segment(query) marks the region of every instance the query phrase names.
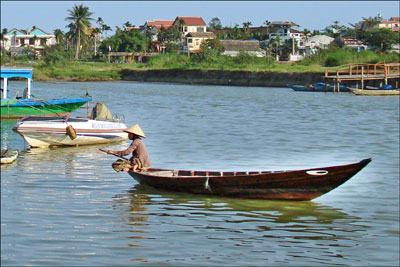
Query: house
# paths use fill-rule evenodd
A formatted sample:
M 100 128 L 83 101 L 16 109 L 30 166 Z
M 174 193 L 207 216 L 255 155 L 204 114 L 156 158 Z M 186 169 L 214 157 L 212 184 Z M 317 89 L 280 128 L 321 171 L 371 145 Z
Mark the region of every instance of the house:
M 342 43 L 345 46 L 353 48 L 362 49 L 366 50 L 369 47 L 363 43 L 359 40 L 355 38 L 342 37 L 338 37 L 335 41 L 338 43 Z
M 400 23 L 400 17 L 392 17 L 388 20 L 381 20 L 378 25 L 378 28 L 386 28 L 391 29 L 391 30 L 399 33 Z
M 150 21 L 146 21 L 144 25 L 140 26 L 139 31 L 140 33 L 144 34 L 149 31 L 151 34 L 151 38 L 153 42 L 157 41 L 158 39 L 158 33 L 162 27 L 163 28 L 166 30 L 170 28 L 173 25 L 174 21 L 175 20 L 154 20 Z
M 289 39 L 290 39 L 294 38 L 299 44 L 301 37 L 300 31 L 296 29 L 296 28 L 300 26 L 291 21 L 274 21 L 269 24 L 269 36 L 270 40 L 272 38 L 277 39 L 275 38 L 279 37 L 280 41 L 283 42 Z
M 322 49 L 327 49 L 331 43 L 332 42 L 334 41 L 334 38 L 331 37 L 326 35 L 314 35 L 316 36 L 312 36 L 305 39 L 304 44 L 304 51 L 306 55 L 314 54 L 317 50 Z
M 207 32 L 207 25 L 201 17 L 185 17 L 179 16 L 174 20 L 173 25 L 178 27 L 184 38 L 188 33 L 199 32 Z
M 211 39 L 215 39 L 215 34 L 211 32 L 190 32 L 192 33 L 188 33 L 185 38 L 186 39 L 185 46 L 186 47 L 188 48 L 189 52 L 198 52 L 200 49 L 201 44 L 206 40 Z
M 245 52 L 253 56 L 261 57 L 265 56 L 265 52 L 263 52 L 260 48 L 260 42 L 257 40 L 220 40 L 221 44 L 224 48 L 225 49 L 221 54 L 223 55 L 236 56 L 241 52 Z
M 3 38 L 2 48 L 7 51 L 20 51 L 24 47 L 30 47 L 36 51 L 40 53 L 41 50 L 44 50 L 45 46 L 50 46 L 56 44 L 56 40 L 55 35 L 49 33 L 37 27 L 33 27 L 33 29 L 29 30 L 23 30 L 14 28 L 5 34 Z
M 178 28 L 182 35 L 182 40 L 181 42 L 183 46 L 183 50 L 190 52 L 198 52 L 201 45 L 203 41 L 209 39 L 213 39 L 216 37 L 214 33 L 210 32 L 207 32 L 207 25 L 201 17 L 185 17 L 177 16 L 172 25 L 178 27 Z
M 400 17 L 391 17 L 391 18 L 387 20 L 383 19 L 381 14 L 379 13 L 378 15 L 373 18 L 365 19 L 364 20 L 359 22 L 354 25 L 356 29 L 365 29 L 363 30 L 374 28 L 385 28 L 393 30 L 391 31 L 399 32 L 400 24 Z

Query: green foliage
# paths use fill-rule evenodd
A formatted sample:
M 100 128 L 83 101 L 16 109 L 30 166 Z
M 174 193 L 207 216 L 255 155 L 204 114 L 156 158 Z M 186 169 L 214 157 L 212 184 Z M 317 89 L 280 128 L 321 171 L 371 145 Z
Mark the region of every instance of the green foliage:
M 168 43 L 165 45 L 166 49 L 165 49 L 167 53 L 177 53 L 179 49 L 179 45 L 178 45 L 175 43 Z
M 389 29 L 383 28 L 379 29 L 375 29 L 367 30 L 365 33 L 364 37 L 364 41 L 375 49 L 375 50 L 384 52 L 390 50 L 393 44 L 399 43 L 400 39 L 400 38 L 399 34 Z
M 117 29 L 116 34 L 111 37 L 103 41 L 99 48 L 100 52 L 107 53 L 108 51 L 108 47 L 110 46 L 113 52 L 142 52 L 147 50 L 147 42 L 145 36 L 134 30 L 129 31 Z
M 254 56 L 252 56 L 247 53 L 243 51 L 239 51 L 241 52 L 235 57 L 233 57 L 233 62 L 237 64 L 249 64 L 257 58 Z
M 64 63 L 67 61 L 69 61 L 69 56 L 67 52 L 65 52 L 64 47 L 61 45 L 55 45 L 48 47 L 44 52 L 43 59 L 46 64 L 51 64 Z
M 208 25 L 208 30 L 211 31 L 218 30 L 222 29 L 222 25 L 220 19 L 216 17 L 215 17 L 211 19 Z
M 333 46 L 328 50 L 323 50 L 309 57 L 307 57 L 303 60 L 295 64 L 299 65 L 303 65 L 307 66 L 314 65 L 319 65 L 329 67 L 334 67 L 347 64 L 356 63 L 368 63 L 373 64 L 382 61 L 384 61 L 388 63 L 393 62 L 399 62 L 399 55 L 395 53 L 385 53 L 381 54 L 370 50 L 363 50 L 358 53 L 356 49 L 346 48 L 339 49 L 337 46 Z
M 179 31 L 178 27 L 174 26 L 173 26 L 166 29 L 163 27 L 159 30 L 158 35 L 158 40 L 160 43 L 164 43 L 166 42 L 168 43 L 178 41 L 181 39 L 181 34 Z
M 200 63 L 213 63 L 217 62 L 219 57 L 220 57 L 220 54 L 224 49 L 219 40 L 215 39 L 209 39 L 201 44 L 200 48 L 200 52 L 197 53 L 191 56 L 190 60 L 191 62 Z

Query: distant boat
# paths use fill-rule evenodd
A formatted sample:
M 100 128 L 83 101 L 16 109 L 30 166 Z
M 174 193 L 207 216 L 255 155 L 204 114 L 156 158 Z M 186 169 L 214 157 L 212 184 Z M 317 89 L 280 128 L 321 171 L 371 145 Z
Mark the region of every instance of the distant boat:
M 259 199 L 292 200 L 311 200 L 320 196 L 336 188 L 351 178 L 367 165 L 372 159 L 365 159 L 359 162 L 345 165 L 299 170 L 275 171 L 227 172 L 159 169 L 151 168 L 146 171 L 137 172 L 129 171 L 130 175 L 141 184 L 147 185 L 160 189 L 190 193 L 199 194 L 215 195 L 233 197 Z
M 92 111 L 92 119 L 73 117 L 45 117 L 29 116 L 21 119 L 13 128 L 13 130 L 20 134 L 28 144 L 32 147 L 70 146 L 88 145 L 108 143 L 126 140 L 129 134 L 123 131 L 127 128 L 122 119 L 115 119 L 111 118 L 111 115 L 105 117 L 99 116 L 94 116 Z M 99 103 L 92 109 L 95 110 Z
M 357 95 L 378 96 L 396 96 L 400 95 L 400 90 L 398 89 L 365 89 L 349 88 L 349 90 L 353 93 Z
M 14 162 L 18 156 L 18 150 L 14 149 L 2 149 L 1 152 L 1 164 L 8 164 Z
M 50 100 L 36 99 L 32 97 L 32 86 L 31 86 L 33 74 L 32 68 L 5 68 L 1 67 L 1 79 L 3 79 L 3 86 L 1 89 L 1 118 L 8 119 L 21 118 L 25 116 L 65 116 L 76 110 L 84 104 L 91 100 L 91 97 L 67 99 L 58 99 Z M 9 94 L 8 81 L 11 78 L 23 78 L 27 79 L 27 86 L 23 91 L 22 96 L 19 96 L 18 90 L 13 97 Z
M 314 92 L 338 92 L 338 89 L 336 88 L 332 85 L 325 85 L 325 83 L 314 83 L 316 84 L 308 85 L 288 85 L 288 87 L 289 87 L 295 91 Z M 339 88 L 339 92 L 349 92 L 349 88 L 348 87 L 344 85 L 340 85 Z

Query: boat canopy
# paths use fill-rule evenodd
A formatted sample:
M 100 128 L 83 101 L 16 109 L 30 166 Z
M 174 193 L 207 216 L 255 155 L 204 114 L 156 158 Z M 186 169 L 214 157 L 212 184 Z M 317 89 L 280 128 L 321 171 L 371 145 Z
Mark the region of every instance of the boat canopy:
M 1 95 L 1 99 L 5 99 L 9 98 L 8 93 L 8 79 L 11 78 L 25 78 L 29 81 L 27 81 L 27 86 L 24 93 L 24 98 L 30 98 L 31 96 L 32 79 L 33 75 L 33 69 L 31 68 L 3 68 L 2 66 L 1 71 L 1 79 L 3 79 L 3 85 L 1 89 L 2 93 Z

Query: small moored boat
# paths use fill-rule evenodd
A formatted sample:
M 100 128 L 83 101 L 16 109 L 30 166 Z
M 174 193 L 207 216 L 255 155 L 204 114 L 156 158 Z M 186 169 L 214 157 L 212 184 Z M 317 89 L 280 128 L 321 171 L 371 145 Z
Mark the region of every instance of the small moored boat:
M 316 84 L 308 85 L 289 85 L 287 86 L 295 91 L 310 92 L 349 92 L 349 88 L 348 87 L 344 85 L 340 85 L 339 88 L 339 90 L 333 85 L 322 83 L 314 83 Z
M 400 95 L 400 90 L 398 89 L 372 89 L 366 88 L 368 89 L 363 89 L 349 88 L 350 91 L 356 95 L 360 95 L 377 96 L 391 96 Z
M 18 150 L 14 149 L 2 149 L 1 152 L 1 164 L 8 164 L 13 162 L 17 159 L 19 152 L 18 154 Z
M 348 180 L 356 174 L 369 163 L 372 159 L 365 159 L 356 163 L 345 165 L 300 170 L 274 171 L 234 172 L 198 171 L 179 170 L 159 169 L 151 168 L 143 172 L 128 172 L 132 177 L 141 184 L 145 184 L 156 188 L 182 192 L 244 198 L 261 199 L 292 200 L 311 200 L 320 196 L 336 188 Z
M 127 128 L 122 119 L 112 118 L 111 114 L 104 104 L 99 101 L 93 109 L 91 119 L 76 117 L 43 117 L 31 116 L 23 118 L 13 127 L 13 130 L 19 133 L 31 147 L 69 146 L 86 145 L 100 144 L 126 140 L 128 134 L 122 131 Z M 97 111 L 102 109 L 102 113 Z

